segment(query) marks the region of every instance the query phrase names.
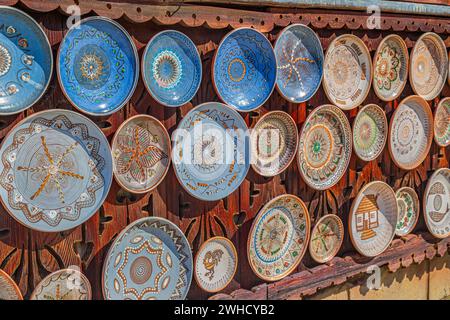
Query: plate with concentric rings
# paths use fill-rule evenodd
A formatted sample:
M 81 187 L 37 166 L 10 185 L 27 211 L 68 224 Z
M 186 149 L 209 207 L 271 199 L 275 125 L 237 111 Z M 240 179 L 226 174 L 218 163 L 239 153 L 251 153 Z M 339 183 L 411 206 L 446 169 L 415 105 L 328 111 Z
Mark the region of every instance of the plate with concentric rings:
M 450 145 L 450 97 L 442 99 L 439 103 L 434 116 L 434 138 L 436 143 L 441 147 L 446 147 Z

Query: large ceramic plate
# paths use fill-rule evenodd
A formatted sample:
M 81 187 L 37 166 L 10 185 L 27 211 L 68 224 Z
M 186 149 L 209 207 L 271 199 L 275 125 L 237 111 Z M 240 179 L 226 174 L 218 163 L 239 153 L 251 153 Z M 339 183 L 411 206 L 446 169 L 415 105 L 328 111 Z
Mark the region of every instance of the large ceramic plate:
M 332 105 L 323 105 L 313 110 L 306 120 L 301 131 L 297 156 L 298 165 L 300 173 L 304 181 L 311 187 L 318 190 L 324 190 L 329 188 L 336 184 L 344 174 L 347 169 L 350 160 L 352 149 L 352 135 L 349 122 L 343 111 Z
M 215 90 L 222 101 L 240 111 L 247 112 L 258 108 L 269 98 L 274 88 L 276 80 L 276 61 L 272 46 L 268 40 L 262 33 L 250 28 L 239 28 L 226 35 L 222 40 L 217 50 L 214 58 L 212 71 Z
M 208 102 L 200 105 L 191 110 L 181 121 L 173 137 L 173 146 L 172 159 L 176 175 L 181 184 L 192 196 L 205 201 L 213 201 L 221 199 L 227 196 L 237 189 L 244 179 L 250 166 L 249 157 L 248 128 L 239 113 L 223 104 L 215 102 Z
M 157 217 L 148 217 L 137 220 L 126 227 L 115 240 L 109 250 L 103 269 L 102 282 L 103 294 L 106 300 L 184 300 L 190 288 L 193 272 L 193 261 L 191 249 L 188 241 L 181 230 L 173 223 L 165 219 Z
M 0 269 L 0 300 L 23 300 L 23 298 L 20 290 L 16 283 L 14 281 L 7 273 Z
M 61 109 L 54 109 L 33 114 L 16 125 L 3 141 L 0 151 L 1 160 L 0 167 L 0 195 L 3 204 L 12 217 L 29 228 L 47 232 L 56 232 L 71 229 L 83 223 L 95 213 L 105 200 L 112 182 L 112 162 L 111 153 L 107 139 L 98 127 L 89 119 L 75 112 Z
M 304 255 L 308 245 L 310 230 L 310 220 L 307 208 L 301 199 L 293 195 L 286 194 L 276 197 L 266 204 L 260 211 L 254 221 L 251 228 L 248 239 L 247 252 L 250 265 L 255 274 L 262 279 L 266 281 L 275 281 L 283 278 L 290 274 L 298 266 Z
M 415 168 L 421 164 L 425 159 L 430 149 L 433 137 L 433 118 L 431 110 L 427 102 L 422 98 L 418 96 L 409 96 L 403 100 L 395 111 L 390 121 L 389 146 L 391 157 L 395 164 L 401 169 L 410 170 Z
M 283 29 L 278 37 L 274 47 L 274 50 L 277 62 L 277 80 L 276 82 L 278 90 L 282 96 L 290 102 L 299 103 L 309 100 L 317 91 L 322 80 L 323 72 L 323 62 L 324 58 L 323 51 L 320 40 L 314 31 L 305 25 L 299 24 L 293 24 Z
M 200 85 L 202 77 L 202 66 L 199 54 L 194 43 L 185 35 L 179 31 L 171 30 L 165 30 L 155 35 L 147 45 L 143 55 L 142 68 L 142 73 L 145 85 L 150 94 L 160 103 L 165 106 L 174 107 L 183 105 L 190 101 L 195 95 Z
M 109 115 L 120 109 L 131 97 L 137 84 L 139 76 L 139 67 L 137 51 L 133 41 L 125 29 L 116 22 L 108 18 L 95 16 L 81 20 L 79 25 L 74 25 L 67 33 L 61 43 L 58 54 L 57 63 L 58 78 L 64 93 L 70 102 L 81 111 L 91 115 Z
M 338 37 L 332 41 L 328 48 L 325 56 L 324 69 L 324 81 L 323 79 L 324 90 L 328 98 L 332 103 L 345 110 L 353 109 L 363 103 L 369 92 L 371 86 L 372 76 L 372 65 L 370 53 L 362 40 L 353 35 L 347 34 Z
M 414 228 L 418 220 L 419 215 L 420 207 L 419 199 L 416 192 L 412 188 L 408 187 L 402 187 L 396 191 L 397 204 L 398 208 L 398 218 L 396 226 L 396 235 L 400 236 L 404 236 L 410 233 Z
M 35 103 L 42 97 L 48 86 L 51 78 L 53 67 L 53 58 L 50 44 L 46 35 L 38 23 L 25 13 L 13 7 L 0 6 L 0 115 L 15 114 L 31 106 Z
M 138 115 L 128 119 L 117 130 L 112 143 L 112 150 L 114 169 L 114 175 L 118 183 L 126 190 L 133 193 L 143 193 L 148 192 L 157 187 L 164 178 L 168 170 L 170 164 L 171 144 L 169 135 L 163 124 L 154 117 L 147 115 Z
M 337 215 L 332 214 L 328 214 L 319 219 L 315 225 L 311 233 L 311 239 L 309 243 L 309 251 L 312 258 L 319 263 L 324 263 L 331 260 L 338 252 L 342 244 L 344 237 L 344 229 L 342 221 Z
M 450 145 L 450 97 L 442 99 L 439 103 L 435 113 L 434 120 L 434 137 L 435 141 L 438 145 L 442 147 L 446 147 Z
M 349 230 L 352 242 L 357 251 L 364 256 L 373 257 L 379 255 L 387 249 L 395 235 L 398 213 L 397 203 L 395 194 L 391 187 L 385 183 L 380 181 L 375 181 L 365 185 L 360 191 L 352 204 L 349 216 Z

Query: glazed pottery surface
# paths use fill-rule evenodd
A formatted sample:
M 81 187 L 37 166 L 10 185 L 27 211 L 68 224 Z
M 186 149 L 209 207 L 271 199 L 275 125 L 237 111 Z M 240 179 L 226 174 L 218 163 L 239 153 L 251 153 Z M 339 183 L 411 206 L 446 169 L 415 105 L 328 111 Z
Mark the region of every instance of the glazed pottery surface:
M 315 225 L 311 233 L 311 239 L 309 245 L 309 251 L 312 258 L 319 263 L 324 263 L 331 260 L 338 252 L 342 244 L 344 237 L 344 229 L 342 221 L 337 215 L 332 214 L 328 214 L 319 219 Z
M 410 233 L 414 228 L 417 222 L 419 215 L 420 206 L 419 199 L 416 192 L 412 188 L 408 187 L 403 187 L 398 189 L 396 193 L 397 202 L 398 210 L 398 218 L 396 228 L 396 235 L 400 236 L 404 236 Z
M 450 145 L 450 97 L 442 99 L 439 103 L 435 113 L 434 120 L 434 137 L 435 141 L 438 145 L 442 147 L 446 147 Z
M 19 288 L 12 278 L 4 271 L 0 269 L 0 301 L 3 300 L 23 300 L 23 298 Z

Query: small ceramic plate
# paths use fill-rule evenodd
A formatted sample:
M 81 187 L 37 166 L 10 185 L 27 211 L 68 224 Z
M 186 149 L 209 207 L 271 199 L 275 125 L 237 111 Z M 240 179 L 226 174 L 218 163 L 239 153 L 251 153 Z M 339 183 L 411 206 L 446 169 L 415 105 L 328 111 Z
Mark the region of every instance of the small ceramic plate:
M 155 217 L 147 217 L 135 221 L 126 227 L 113 242 L 109 251 L 103 267 L 102 284 L 104 298 L 108 300 L 184 300 L 190 288 L 193 272 L 193 261 L 191 249 L 188 241 L 182 231 L 173 223 L 163 218 Z
M 202 77 L 202 65 L 200 57 L 195 44 L 184 34 L 178 31 L 172 30 L 165 30 L 155 35 L 147 45 L 143 55 L 142 66 L 142 73 L 144 82 L 149 93 L 161 104 L 170 107 L 176 107 L 184 105 L 194 97 L 199 88 Z
M 412 188 L 408 187 L 403 187 L 398 189 L 396 193 L 397 202 L 398 210 L 398 218 L 396 228 L 396 236 L 404 236 L 410 233 L 414 228 L 418 220 L 420 207 L 419 199 L 416 192 Z
M 412 50 L 410 64 L 410 80 L 411 86 L 414 92 L 426 100 L 432 100 L 439 95 L 445 83 L 447 77 L 448 67 L 448 58 L 445 44 L 438 34 L 429 32 L 422 35 L 416 42 Z
M 352 242 L 357 251 L 364 256 L 371 257 L 377 256 L 386 250 L 390 244 L 395 234 L 398 214 L 397 202 L 395 194 L 391 187 L 387 184 L 381 181 L 374 181 L 367 184 L 362 188 L 353 202 L 349 216 L 349 230 Z
M 147 115 L 137 115 L 126 120 L 117 130 L 113 139 L 112 146 L 112 150 L 114 170 L 114 175 L 119 185 L 129 192 L 136 193 L 145 193 L 150 191 L 157 187 L 164 178 L 169 168 L 170 163 L 171 145 L 169 134 L 162 123 L 154 117 Z
M 16 114 L 26 109 L 36 103 L 44 94 L 50 82 L 53 69 L 53 59 L 51 46 L 45 33 L 36 21 L 25 13 L 15 8 L 7 6 L 0 6 L 0 98 L 0 115 Z
M 293 24 L 283 29 L 277 39 L 274 48 L 277 64 L 277 88 L 280 94 L 287 100 L 291 102 L 298 103 L 309 100 L 317 91 L 322 80 L 323 72 L 323 62 L 324 58 L 323 51 L 320 40 L 315 32 L 308 27 L 302 24 Z
M 256 109 L 265 103 L 270 96 L 275 86 L 277 70 L 275 55 L 270 42 L 263 34 L 252 28 L 239 28 L 228 33 L 222 40 L 215 54 L 213 64 L 212 73 L 213 83 L 217 94 L 223 102 L 239 111 L 246 112 Z
M 370 53 L 362 40 L 355 36 L 350 34 L 346 34 L 338 37 L 331 42 L 325 55 L 324 72 L 324 81 L 323 79 L 324 90 L 328 98 L 332 103 L 345 110 L 353 109 L 363 103 L 367 96 L 370 90 L 372 78 L 372 65 Z
M 0 194 L 3 205 L 13 218 L 29 228 L 46 232 L 57 232 L 74 228 L 89 219 L 100 207 L 106 198 L 112 182 L 112 159 L 108 141 L 103 133 L 94 122 L 84 116 L 72 111 L 60 109 L 53 109 L 33 114 L 21 121 L 13 128 L 2 142 L 0 150 Z
M 133 41 L 125 29 L 119 23 L 104 17 L 94 16 L 81 20 L 79 24 L 71 27 L 60 44 L 57 61 L 58 78 L 64 94 L 73 105 L 81 111 L 91 115 L 103 116 L 112 114 L 125 105 L 131 97 L 136 87 L 139 76 L 139 67 L 137 51 Z
M 267 113 L 261 117 L 252 130 L 250 135 L 252 159 L 252 168 L 261 175 L 269 177 L 277 175 L 284 171 L 290 164 L 294 158 L 296 153 L 298 142 L 298 133 L 296 124 L 290 115 L 282 111 L 273 111 Z
M 323 105 L 313 110 L 307 118 L 301 130 L 297 155 L 298 167 L 303 180 L 311 187 L 318 190 L 324 190 L 333 186 L 339 181 L 346 171 L 349 163 L 352 151 L 352 135 L 349 122 L 343 111 L 337 107 L 332 105 Z
M 303 201 L 294 195 L 287 194 L 276 197 L 266 204 L 259 212 L 252 225 L 248 238 L 247 252 L 250 265 L 255 274 L 260 278 L 266 281 L 274 281 L 282 279 L 294 271 L 304 256 L 308 244 L 310 232 L 310 219 L 308 210 Z
M 365 161 L 371 161 L 375 159 L 380 155 L 384 148 L 386 143 L 388 131 L 388 125 L 386 116 L 384 110 L 375 104 L 368 104 L 360 109 L 353 123 L 353 145 L 356 155 L 361 159 Z
M 23 300 L 23 298 L 20 290 L 18 286 L 14 281 L 7 273 L 0 269 L 0 300 Z
M 393 162 L 400 168 L 406 170 L 411 170 L 417 167 L 424 161 L 428 154 L 433 140 L 433 118 L 431 110 L 427 102 L 419 96 L 409 96 L 403 100 L 395 110 L 390 121 L 389 144 L 389 149 Z
M 439 103 L 435 113 L 434 120 L 434 137 L 436 144 L 442 147 L 446 147 L 450 145 L 450 97 L 442 99 Z
M 232 280 L 236 272 L 238 263 L 238 258 L 235 246 L 233 244 L 229 239 L 222 237 L 213 237 L 204 242 L 198 251 L 195 260 L 195 279 L 199 287 L 208 292 L 217 292 L 222 290 L 227 287 Z
M 450 168 L 442 168 L 435 171 L 428 181 L 424 194 L 423 211 L 426 224 L 431 234 L 438 238 L 445 238 L 450 236 Z
M 309 251 L 312 258 L 319 263 L 324 263 L 330 261 L 338 252 L 342 244 L 344 237 L 344 229 L 342 221 L 337 215 L 331 214 L 324 216 L 317 221 L 311 233 L 311 239 L 309 243 Z
M 51 274 L 44 278 L 36 287 L 31 295 L 30 300 L 91 300 L 92 297 L 90 281 L 80 272 L 73 269 L 62 269 Z

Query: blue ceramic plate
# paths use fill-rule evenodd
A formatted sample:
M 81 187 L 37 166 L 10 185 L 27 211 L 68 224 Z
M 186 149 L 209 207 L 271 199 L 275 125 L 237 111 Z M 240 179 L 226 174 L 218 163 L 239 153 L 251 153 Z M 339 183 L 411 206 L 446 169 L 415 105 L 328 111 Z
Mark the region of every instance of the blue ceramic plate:
M 202 76 L 202 66 L 199 54 L 194 43 L 188 37 L 182 33 L 174 30 L 167 30 L 159 33 L 152 38 L 148 44 L 143 55 L 142 67 L 142 71 L 144 82 L 150 94 L 161 104 L 170 107 L 176 107 L 184 105 L 194 97 L 200 85 Z
M 276 61 L 272 46 L 268 40 L 262 33 L 250 28 L 240 28 L 231 32 L 223 38 L 216 52 L 213 65 L 213 80 L 216 91 L 222 101 L 240 111 L 247 112 L 256 109 L 265 103 L 270 96 L 275 85 L 276 75 Z
M 50 44 L 44 32 L 38 24 L 29 16 L 20 10 L 10 7 L 0 6 L 0 115 L 14 114 L 22 111 L 31 106 L 39 100 L 47 89 L 51 77 L 53 66 L 53 59 Z
M 3 141 L 0 150 L 0 196 L 4 207 L 12 217 L 22 224 L 32 229 L 47 232 L 57 232 L 74 228 L 89 219 L 99 208 L 105 200 L 112 182 L 112 157 L 108 142 L 104 134 L 91 120 L 76 112 L 60 109 L 54 109 L 36 113 L 24 119 L 14 127 Z
M 236 190 L 245 178 L 249 168 L 249 144 L 248 129 L 242 117 L 234 110 L 221 103 L 215 102 L 209 102 L 200 105 L 191 110 L 181 121 L 173 137 L 172 159 L 176 175 L 181 184 L 192 196 L 205 201 L 214 201 L 224 198 Z
M 274 50 L 277 62 L 277 88 L 281 95 L 287 100 L 296 103 L 307 101 L 313 96 L 319 87 L 323 76 L 323 63 L 324 57 L 321 43 L 315 32 L 307 26 L 300 24 L 294 24 L 284 29 L 280 34 L 275 44 Z
M 131 97 L 137 84 L 139 73 L 138 57 L 135 45 L 126 30 L 114 21 L 103 17 L 91 17 L 83 20 L 69 30 L 61 43 L 58 55 L 58 77 L 63 91 L 71 103 L 81 111 L 91 115 L 109 115 L 120 109 Z

